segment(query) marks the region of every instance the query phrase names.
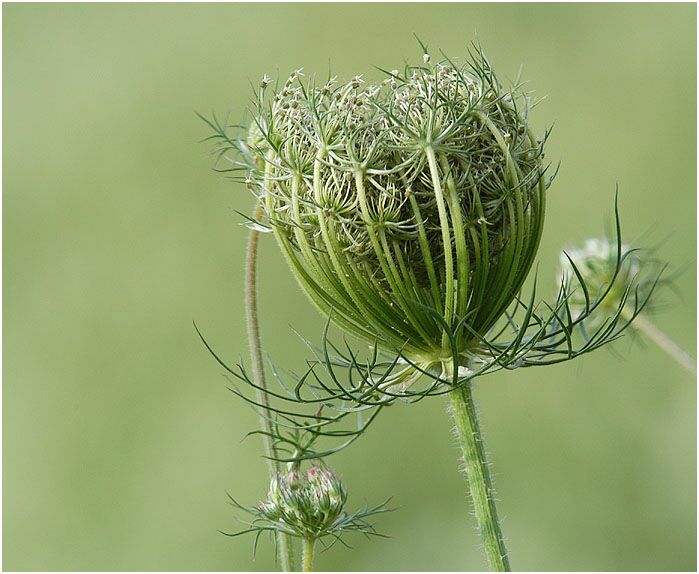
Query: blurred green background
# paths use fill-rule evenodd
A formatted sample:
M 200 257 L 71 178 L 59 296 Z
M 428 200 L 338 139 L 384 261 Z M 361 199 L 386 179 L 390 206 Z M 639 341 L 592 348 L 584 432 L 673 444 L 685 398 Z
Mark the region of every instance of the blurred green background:
M 3 4 L 3 303 L 3 568 L 7 570 L 263 570 L 273 568 L 271 543 L 265 541 L 253 561 L 251 538 L 226 539 L 216 531 L 236 528 L 225 490 L 251 504 L 265 494 L 267 482 L 258 438 L 241 439 L 258 424 L 254 414 L 227 391 L 220 370 L 195 336 L 192 319 L 230 362 L 246 353 L 242 283 L 246 231 L 234 210 L 250 211 L 252 202 L 247 191 L 212 172 L 208 145 L 197 142 L 210 133 L 193 111 L 244 114 L 253 81 L 304 66 L 307 73 L 352 75 L 421 58 L 414 31 L 432 48 L 460 58 L 469 42 L 479 39 L 502 78 L 515 77 L 521 63 L 535 93 L 548 96 L 532 118 L 539 131 L 555 122 L 547 157 L 562 164 L 549 196 L 549 212 L 539 260 L 543 292 L 552 281 L 560 248 L 604 232 L 618 181 L 625 237 L 630 240 L 650 231 L 650 243 L 667 238 L 659 252 L 676 266 L 686 266 L 656 323 L 693 354 L 696 343 L 696 7 L 690 4 L 554 5 L 495 4 L 233 5 Z M 520 570 L 696 570 L 696 382 L 658 349 L 628 337 L 615 344 L 616 354 L 604 350 L 567 365 L 497 374 L 481 381 L 477 393 L 513 566 Z M 317 558 L 319 570 L 479 570 L 484 564 L 443 400 L 390 408 L 365 437 L 331 461 L 349 485 L 351 505 L 392 496 L 399 510 L 379 520 L 389 540 L 348 539 L 354 550 L 337 546 Z M 267 349 L 282 366 L 300 368 L 304 348 L 288 325 L 315 339 L 323 323 L 295 284 L 271 238 L 264 237 L 261 254 L 261 326 Z

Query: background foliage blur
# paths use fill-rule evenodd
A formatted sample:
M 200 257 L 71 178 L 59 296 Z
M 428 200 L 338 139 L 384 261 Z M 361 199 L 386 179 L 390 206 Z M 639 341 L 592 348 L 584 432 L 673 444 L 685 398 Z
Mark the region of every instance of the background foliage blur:
M 687 271 L 676 281 L 678 296 L 666 291 L 657 324 L 695 354 L 696 142 L 696 7 L 692 5 L 419 5 L 176 5 L 4 4 L 3 9 L 4 368 L 3 403 L 3 568 L 13 570 L 240 570 L 273 568 L 271 544 L 266 541 L 253 562 L 251 539 L 227 539 L 215 531 L 236 528 L 224 491 L 252 504 L 266 492 L 267 482 L 258 439 L 240 440 L 258 424 L 254 414 L 226 390 L 221 371 L 196 338 L 192 318 L 230 362 L 247 353 L 241 294 L 246 231 L 234 210 L 249 211 L 253 202 L 245 190 L 212 172 L 208 146 L 197 141 L 210 134 L 193 110 L 242 116 L 254 83 L 266 72 L 274 76 L 304 65 L 306 73 L 328 74 L 378 76 L 371 65 L 391 68 L 421 56 L 413 31 L 433 49 L 461 58 L 469 41 L 479 39 L 501 77 L 515 77 L 521 63 L 537 95 L 549 95 L 532 116 L 539 131 L 555 122 L 548 158 L 562 166 L 550 193 L 548 218 L 539 260 L 542 295 L 552 295 L 554 270 L 560 248 L 604 232 L 618 181 L 625 238 L 631 240 L 651 231 L 646 244 L 666 240 L 659 253 Z M 614 347 L 567 365 L 491 375 L 476 388 L 514 568 L 528 570 L 696 570 L 696 382 L 656 348 L 628 336 Z M 318 557 L 318 568 L 356 570 L 481 569 L 484 564 L 471 521 L 443 400 L 389 408 L 365 438 L 331 461 L 349 486 L 351 505 L 392 496 L 401 510 L 380 518 L 380 530 L 393 536 L 385 541 L 348 540 L 355 550 L 336 547 Z M 315 339 L 323 323 L 298 289 L 270 237 L 261 252 L 261 325 L 268 352 L 284 367 L 299 368 L 305 350 L 288 325 Z

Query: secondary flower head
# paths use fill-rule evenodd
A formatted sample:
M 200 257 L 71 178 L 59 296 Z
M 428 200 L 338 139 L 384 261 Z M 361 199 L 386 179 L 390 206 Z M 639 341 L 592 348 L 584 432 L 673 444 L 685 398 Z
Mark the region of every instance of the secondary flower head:
M 651 257 L 647 251 L 635 249 L 607 238 L 593 238 L 586 240 L 581 248 L 569 249 L 561 253 L 559 271 L 557 280 L 559 285 L 565 285 L 569 310 L 574 319 L 588 314 L 591 305 L 598 306 L 585 322 L 588 327 L 598 325 L 619 309 L 627 315 L 646 304 L 659 281 L 660 273 L 665 266 L 661 262 Z
M 276 532 L 314 542 L 330 536 L 337 542 L 346 532 L 359 532 L 369 536 L 383 536 L 374 530 L 374 524 L 369 520 L 374 516 L 392 510 L 386 507 L 388 500 L 374 507 L 365 506 L 354 513 L 349 513 L 344 509 L 347 498 L 347 491 L 336 474 L 326 468 L 312 466 L 304 473 L 297 470 L 278 473 L 272 478 L 268 495 L 266 500 L 253 507 L 245 507 L 229 495 L 232 505 L 251 516 L 252 521 L 242 521 L 248 528 L 235 533 L 223 533 L 232 536 L 236 536 L 251 533 Z
M 347 498 L 347 493 L 337 476 L 328 470 L 312 466 L 305 474 L 294 471 L 279 474 L 272 479 L 268 499 L 258 506 L 260 513 L 270 521 L 282 523 L 300 537 L 308 539 L 319 538 L 332 529 L 336 521 L 342 512 Z
M 333 77 L 322 85 L 302 82 L 302 71 L 296 71 L 271 95 L 264 79 L 246 139 L 237 143 L 247 157 L 248 183 L 262 201 L 268 221 L 301 286 L 317 306 L 344 329 L 368 341 L 427 365 L 452 355 L 479 354 L 480 340 L 511 304 L 529 272 L 537 250 L 544 222 L 544 193 L 543 138 L 538 140 L 528 125 L 529 98 L 516 87 L 505 89 L 481 53 L 462 66 L 446 60 L 433 65 L 426 56 L 422 64 L 391 71 L 383 81 L 373 84 L 359 75 L 342 84 Z

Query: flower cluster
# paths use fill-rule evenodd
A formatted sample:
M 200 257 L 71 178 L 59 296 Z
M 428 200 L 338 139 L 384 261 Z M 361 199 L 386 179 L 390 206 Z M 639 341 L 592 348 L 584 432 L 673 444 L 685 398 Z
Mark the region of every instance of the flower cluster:
M 278 475 L 272 479 L 267 501 L 259 504 L 258 508 L 263 516 L 272 521 L 280 521 L 302 538 L 315 539 L 330 529 L 341 514 L 347 499 L 347 493 L 341 482 L 331 471 L 313 466 L 304 474 L 294 471 Z
M 650 254 L 606 238 L 592 238 L 586 240 L 582 247 L 567 250 L 561 253 L 558 280 L 559 285 L 565 285 L 568 296 L 568 304 L 572 317 L 576 319 L 587 314 L 590 305 L 599 302 L 597 313 L 591 314 L 585 325 L 593 326 L 604 320 L 609 313 L 620 307 L 628 314 L 633 314 L 638 306 L 648 301 L 652 291 L 657 287 L 659 274 L 665 267 L 664 263 L 653 258 Z
M 429 361 L 445 354 L 444 322 L 450 329 L 459 324 L 458 351 L 468 351 L 497 321 L 521 287 L 532 265 L 543 227 L 545 189 L 542 139 L 536 139 L 527 123 L 530 99 L 516 87 L 503 89 L 486 59 L 480 54 L 461 67 L 448 60 L 431 65 L 427 56 L 423 65 L 388 72 L 385 81 L 369 85 L 360 75 L 343 84 L 332 78 L 322 86 L 303 83 L 301 71 L 295 71 L 275 94 L 269 96 L 269 80 L 263 80 L 244 147 L 247 158 L 247 183 L 261 199 L 271 226 L 301 285 L 318 307 L 345 329 L 373 343 L 378 339 L 386 350 L 401 349 L 413 359 Z
M 272 478 L 267 500 L 253 507 L 245 507 L 229 496 L 232 505 L 253 517 L 250 522 L 242 521 L 248 528 L 234 533 L 223 533 L 229 536 L 237 536 L 249 533 L 256 533 L 257 537 L 264 532 L 275 532 L 313 542 L 329 537 L 338 541 L 345 532 L 358 532 L 370 536 L 383 536 L 374 529 L 374 524 L 368 520 L 374 516 L 392 510 L 387 508 L 388 500 L 374 507 L 365 506 L 354 513 L 349 513 L 344 510 L 347 499 L 347 491 L 337 476 L 326 468 L 311 466 L 305 474 L 295 470 L 279 473 Z

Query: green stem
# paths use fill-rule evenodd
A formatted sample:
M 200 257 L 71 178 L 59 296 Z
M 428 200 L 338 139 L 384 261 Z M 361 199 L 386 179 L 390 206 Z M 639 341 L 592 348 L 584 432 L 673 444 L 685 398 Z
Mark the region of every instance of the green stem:
M 277 453 L 271 437 L 272 432 L 271 413 L 269 406 L 269 396 L 261 389 L 266 389 L 257 311 L 257 259 L 259 232 L 251 228 L 249 235 L 246 263 L 245 282 L 245 300 L 249 347 L 252 364 L 252 373 L 257 389 L 257 402 L 264 406 L 264 410 L 260 415 L 260 424 L 263 431 L 263 440 L 270 478 L 280 471 Z M 278 553 L 281 569 L 286 572 L 293 570 L 291 542 L 286 534 L 276 533 Z M 253 213 L 253 219 L 258 220 L 262 214 L 262 205 L 258 202 Z
M 642 315 L 638 315 L 633 320 L 632 326 L 637 328 L 669 355 L 678 363 L 694 376 L 697 376 L 697 370 L 696 361 L 685 351 L 651 322 Z M 624 311 L 624 317 L 630 317 L 630 313 Z
M 509 571 L 510 567 L 496 511 L 494 492 L 471 391 L 471 382 L 467 382 L 450 392 L 451 410 L 463 455 L 465 469 L 478 526 L 491 569 L 495 571 Z
M 313 568 L 313 562 L 315 541 L 310 539 L 303 539 L 303 558 L 302 562 L 303 572 L 311 572 Z

